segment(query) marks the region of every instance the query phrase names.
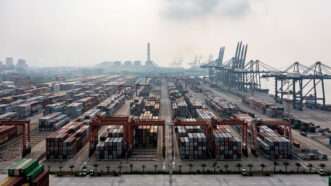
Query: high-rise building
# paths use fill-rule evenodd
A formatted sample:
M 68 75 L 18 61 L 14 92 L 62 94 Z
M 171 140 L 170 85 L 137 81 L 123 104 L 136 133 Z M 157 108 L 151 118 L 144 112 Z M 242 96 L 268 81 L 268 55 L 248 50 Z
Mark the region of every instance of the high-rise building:
M 124 60 L 124 66 L 128 67 L 132 65 L 132 62 L 130 60 L 126 60 L 125 62 Z
M 25 59 L 18 59 L 16 66 L 16 69 L 19 71 L 23 71 L 27 69 L 28 67 L 28 66 Z
M 5 63 L 6 67 L 6 69 L 10 69 L 11 70 L 15 68 L 14 61 L 12 57 L 6 57 L 5 61 L 6 65 Z
M 113 65 L 117 67 L 121 66 L 121 61 L 115 61 L 114 60 Z
M 137 60 L 134 61 L 134 66 L 141 66 L 141 61 Z

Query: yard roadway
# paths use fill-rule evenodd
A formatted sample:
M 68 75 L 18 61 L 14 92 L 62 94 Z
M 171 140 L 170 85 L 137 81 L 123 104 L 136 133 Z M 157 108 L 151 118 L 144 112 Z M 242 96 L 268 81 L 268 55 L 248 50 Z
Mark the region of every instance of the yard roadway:
M 189 185 L 193 186 L 197 185 L 208 185 L 213 186 L 213 185 L 236 186 L 246 186 L 250 185 L 259 186 L 283 186 L 287 185 L 296 186 L 325 186 L 329 183 L 327 177 L 322 177 L 314 175 L 294 175 L 288 176 L 284 175 L 280 176 L 264 177 L 244 177 L 236 175 L 173 175 L 173 181 L 169 182 L 166 175 L 124 175 L 126 176 L 114 177 L 98 177 L 94 178 L 88 177 L 80 178 L 82 177 L 50 177 L 50 185 L 54 186 L 61 185 L 73 186 L 77 185 L 100 186 L 118 185 L 129 186 L 166 186 L 171 185 L 176 186 Z
M 172 121 L 171 112 L 171 106 L 169 96 L 168 94 L 167 81 L 166 79 L 162 79 L 161 86 L 161 102 L 160 115 L 161 119 L 164 119 L 166 123 L 165 130 L 166 151 L 165 163 L 169 163 L 170 159 L 171 161 L 172 151 L 172 144 L 171 125 L 171 119 Z

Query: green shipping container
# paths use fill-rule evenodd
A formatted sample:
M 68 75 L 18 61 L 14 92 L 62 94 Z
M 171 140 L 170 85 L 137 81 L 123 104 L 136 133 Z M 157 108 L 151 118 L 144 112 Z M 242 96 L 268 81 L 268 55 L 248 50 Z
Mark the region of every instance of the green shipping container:
M 25 161 L 25 159 L 19 159 L 21 160 L 17 160 L 12 163 L 8 168 L 8 175 L 10 176 L 14 176 L 15 174 L 16 167 Z
M 26 176 L 32 171 L 39 165 L 38 161 L 34 160 L 33 160 L 29 166 L 25 166 L 23 170 L 23 175 Z
M 26 175 L 26 179 L 29 181 L 31 181 L 36 177 L 42 172 L 43 172 L 44 168 L 44 166 L 40 164 L 31 171 Z
M 21 159 L 23 160 L 16 161 L 8 170 L 8 175 L 11 176 L 25 176 L 31 171 L 38 165 L 38 162 L 36 160 L 30 159 Z

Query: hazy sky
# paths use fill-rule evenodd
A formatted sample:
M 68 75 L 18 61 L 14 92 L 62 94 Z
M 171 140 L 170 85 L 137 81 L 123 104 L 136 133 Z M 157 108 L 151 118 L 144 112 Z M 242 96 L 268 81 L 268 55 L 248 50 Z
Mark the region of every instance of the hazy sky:
M 331 0 L 325 0 L 120 0 L 116 1 L 108 0 L 0 0 L 0 59 L 9 56 L 25 58 L 30 64 L 38 66 L 71 65 L 93 65 L 102 61 L 146 59 L 146 42 L 150 41 L 152 46 L 152 59 L 162 65 L 168 65 L 176 59 L 181 58 L 185 61 L 192 61 L 195 56 L 202 56 L 206 60 L 210 54 L 217 55 L 218 49 L 221 45 L 226 45 L 225 58 L 233 56 L 236 42 L 242 40 L 249 44 L 248 53 L 248 59 L 259 59 L 274 66 L 284 67 L 296 60 L 308 65 L 318 60 L 331 65 L 330 45 L 331 41 Z

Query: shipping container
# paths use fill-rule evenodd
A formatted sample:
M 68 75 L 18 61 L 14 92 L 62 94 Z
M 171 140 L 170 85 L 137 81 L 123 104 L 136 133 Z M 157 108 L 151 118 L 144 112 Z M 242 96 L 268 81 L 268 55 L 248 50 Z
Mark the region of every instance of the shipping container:
M 64 160 L 72 158 L 83 146 L 87 143 L 89 134 L 89 126 L 85 125 L 81 122 L 71 122 L 63 127 L 59 130 L 53 133 L 46 138 L 46 155 L 47 159 L 52 160 Z
M 79 116 L 83 113 L 83 104 L 81 103 L 76 102 L 72 103 L 66 106 L 66 108 L 65 112 L 69 117 L 74 118 L 78 117 Z
M 258 144 L 259 150 L 269 159 L 273 159 L 271 160 L 278 159 L 291 159 L 292 155 L 292 145 L 288 139 L 282 136 L 281 136 L 276 132 L 270 128 L 266 126 L 259 126 L 258 129 L 257 146 Z
M 208 158 L 208 152 L 207 139 L 201 128 L 198 126 L 188 126 L 182 127 L 178 126 L 180 127 L 176 127 L 176 131 L 179 147 L 180 155 L 181 159 L 187 160 L 204 159 Z
M 0 125 L 0 144 L 2 144 L 8 141 L 14 137 L 16 137 L 18 133 L 17 132 L 17 127 L 15 126 Z
M 214 151 L 214 155 L 217 160 L 240 160 L 242 152 L 241 151 L 242 147 L 241 146 L 241 141 L 237 136 L 233 135 L 233 133 L 229 128 L 225 127 L 218 127 L 217 129 L 213 131 L 212 142 L 213 147 L 212 150 Z

